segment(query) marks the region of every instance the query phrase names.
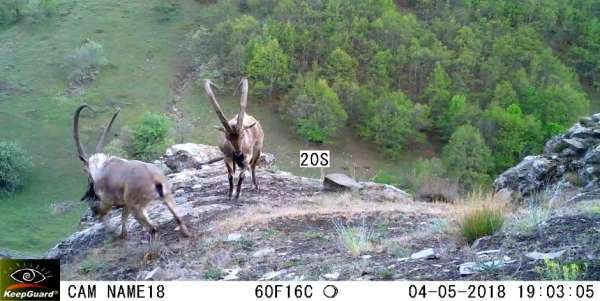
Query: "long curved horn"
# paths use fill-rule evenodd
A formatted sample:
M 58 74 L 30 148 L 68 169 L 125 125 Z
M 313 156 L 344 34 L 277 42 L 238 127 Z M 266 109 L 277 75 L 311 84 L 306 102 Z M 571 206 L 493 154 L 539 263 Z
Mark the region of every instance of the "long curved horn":
M 206 78 L 204 86 L 205 90 L 205 91 L 219 119 L 227 132 L 232 132 L 232 130 L 220 107 L 220 106 L 212 90 L 211 85 L 216 87 L 216 86 L 211 80 L 207 79 Z
M 103 131 L 101 136 L 100 137 L 96 146 L 96 153 L 101 153 L 104 146 L 105 138 L 107 133 L 110 132 L 112 126 L 116 118 L 120 112 L 122 108 L 117 108 L 116 112 L 115 112 L 107 126 Z
M 243 123 L 244 117 L 246 110 L 247 105 L 248 83 L 247 77 L 242 77 L 238 86 L 238 90 L 241 86 L 240 110 L 237 117 L 237 122 L 236 126 L 239 131 L 243 128 Z
M 73 135 L 77 149 L 78 155 L 81 161 L 82 160 L 86 164 L 88 160 L 88 156 L 84 148 L 81 143 L 79 136 L 79 119 L 81 111 L 85 108 L 92 110 L 90 106 L 86 104 L 81 104 L 76 110 L 74 114 L 73 133 Z

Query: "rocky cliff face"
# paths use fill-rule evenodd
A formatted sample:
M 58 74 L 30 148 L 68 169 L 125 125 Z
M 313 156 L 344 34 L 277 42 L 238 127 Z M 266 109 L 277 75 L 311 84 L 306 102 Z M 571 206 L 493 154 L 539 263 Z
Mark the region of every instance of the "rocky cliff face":
M 227 199 L 228 182 L 221 152 L 214 146 L 187 143 L 175 145 L 169 148 L 161 159 L 155 163 L 165 170 L 171 183 L 177 206 L 177 210 L 187 224 L 191 224 L 193 228 L 202 229 L 207 222 L 216 219 L 219 214 L 242 209 L 245 206 L 253 204 L 271 204 L 268 206 L 279 206 L 299 198 L 304 198 L 334 191 L 342 192 L 351 191 L 366 200 L 381 200 L 404 201 L 410 200 L 410 195 L 403 191 L 392 186 L 367 182 L 358 183 L 346 176 L 337 174 L 330 180 L 322 181 L 318 179 L 301 177 L 274 169 L 275 157 L 270 154 L 262 154 L 258 164 L 257 175 L 260 191 L 252 190 L 251 179 L 247 174 L 239 201 Z M 47 258 L 60 258 L 64 264 L 81 252 L 100 245 L 108 236 L 102 224 L 87 215 L 82 220 L 81 230 L 58 244 L 47 253 Z M 161 232 L 171 232 L 176 226 L 167 208 L 161 202 L 155 202 L 148 209 L 148 215 L 153 222 L 158 225 Z M 129 239 L 134 240 L 145 235 L 144 231 L 134 218 L 130 218 L 128 224 Z M 114 210 L 109 220 L 110 224 L 117 229 L 121 222 L 120 210 Z
M 599 182 L 600 176 L 600 114 L 595 114 L 590 117 L 584 118 L 574 125 L 565 133 L 554 137 L 547 142 L 541 155 L 531 156 L 526 157 L 517 165 L 501 174 L 493 183 L 495 190 L 510 193 L 514 196 L 527 198 L 543 191 L 550 191 L 556 198 L 567 198 L 573 200 L 592 199 L 600 196 Z

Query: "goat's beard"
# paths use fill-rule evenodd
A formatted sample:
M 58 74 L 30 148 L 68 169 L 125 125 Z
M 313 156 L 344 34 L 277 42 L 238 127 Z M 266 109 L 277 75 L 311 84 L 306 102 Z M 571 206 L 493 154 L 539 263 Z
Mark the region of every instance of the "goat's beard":
M 85 193 L 81 199 L 81 201 L 83 201 L 87 203 L 93 214 L 95 216 L 97 215 L 99 203 L 100 203 L 100 199 L 96 193 L 95 193 L 93 181 L 88 180 L 88 187 Z
M 237 157 L 234 153 L 233 156 L 233 160 L 240 168 L 244 168 L 246 164 L 245 157 L 244 153 L 242 153 L 238 156 Z

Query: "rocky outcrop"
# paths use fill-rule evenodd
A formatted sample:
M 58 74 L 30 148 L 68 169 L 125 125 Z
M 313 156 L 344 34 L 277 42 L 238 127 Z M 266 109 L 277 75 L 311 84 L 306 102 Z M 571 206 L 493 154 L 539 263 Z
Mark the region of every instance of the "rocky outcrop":
M 201 233 L 207 222 L 216 219 L 219 215 L 232 210 L 238 210 L 249 204 L 266 204 L 270 206 L 279 206 L 297 199 L 331 192 L 324 191 L 323 182 L 317 179 L 296 176 L 288 172 L 280 171 L 273 168 L 274 158 L 272 154 L 263 154 L 257 166 L 257 178 L 261 191 L 253 191 L 249 174 L 247 174 L 239 201 L 229 200 L 227 196 L 228 188 L 226 170 L 220 157 L 217 147 L 205 145 L 186 144 L 172 146 L 157 164 L 166 165 L 172 172 L 168 176 L 172 186 L 178 213 L 182 216 L 189 228 Z M 88 216 L 83 222 L 80 230 L 59 243 L 45 255 L 50 258 L 61 258 L 61 262 L 67 263 L 81 251 L 101 245 L 107 238 L 107 233 L 103 225 Z M 367 182 L 354 182 L 357 188 L 354 192 L 366 200 L 406 201 L 411 199 L 409 194 L 392 186 Z M 162 203 L 154 202 L 148 209 L 148 215 L 164 235 L 171 232 L 176 226 L 170 213 Z M 127 225 L 130 240 L 145 236 L 145 232 L 134 218 L 130 218 Z M 109 219 L 109 224 L 116 229 L 121 223 L 120 210 L 114 210 Z
M 565 197 L 574 200 L 578 200 L 586 198 L 597 197 L 600 193 L 598 186 L 600 179 L 600 114 L 594 114 L 593 116 L 582 119 L 565 133 L 554 137 L 547 142 L 541 155 L 529 156 L 523 159 L 520 163 L 501 174 L 493 183 L 495 191 L 509 192 L 527 198 L 539 192 L 551 189 L 555 197 Z

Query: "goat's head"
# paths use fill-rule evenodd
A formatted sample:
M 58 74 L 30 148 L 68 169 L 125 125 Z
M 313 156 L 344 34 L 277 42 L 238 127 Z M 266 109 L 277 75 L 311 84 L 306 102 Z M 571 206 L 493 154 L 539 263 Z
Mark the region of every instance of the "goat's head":
M 90 156 L 88 155 L 80 141 L 79 118 L 82 110 L 86 108 L 93 111 L 93 110 L 88 104 L 83 104 L 78 107 L 74 113 L 73 134 L 79 159 L 83 162 L 84 168 L 88 176 L 88 187 L 86 193 L 81 199 L 87 203 L 94 214 L 97 214 L 99 198 L 94 189 L 94 175 L 97 171 L 98 165 L 105 161 L 107 157 L 102 151 L 106 137 L 121 109 L 119 109 L 115 112 L 107 126 L 104 129 L 97 143 L 95 153 Z
M 241 146 L 246 130 L 256 125 L 256 122 L 245 126 L 243 122 L 247 104 L 248 86 L 248 81 L 246 77 L 242 77 L 240 82 L 234 93 L 234 95 L 241 89 L 240 108 L 235 124 L 230 124 L 223 113 L 216 97 L 212 90 L 212 87 L 218 88 L 213 82 L 207 79 L 204 85 L 205 91 L 218 117 L 222 124 L 222 127 L 215 127 L 224 133 L 226 138 L 231 144 L 233 148 L 233 156 L 239 158 L 243 157 Z

